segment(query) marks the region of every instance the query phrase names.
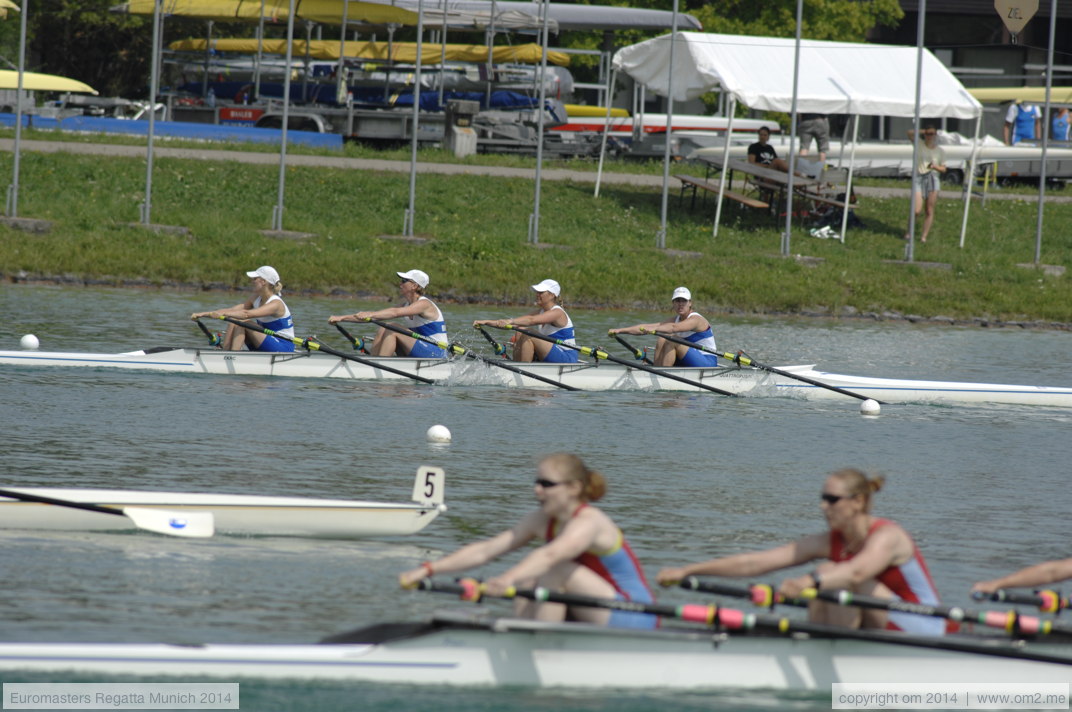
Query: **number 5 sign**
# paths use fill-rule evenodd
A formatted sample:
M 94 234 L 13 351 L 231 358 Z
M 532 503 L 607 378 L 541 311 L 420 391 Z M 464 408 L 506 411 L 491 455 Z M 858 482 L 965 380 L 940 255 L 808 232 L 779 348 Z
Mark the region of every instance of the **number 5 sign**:
M 995 7 L 1009 31 L 1013 35 L 1017 35 L 1038 10 L 1038 0 L 995 0 Z

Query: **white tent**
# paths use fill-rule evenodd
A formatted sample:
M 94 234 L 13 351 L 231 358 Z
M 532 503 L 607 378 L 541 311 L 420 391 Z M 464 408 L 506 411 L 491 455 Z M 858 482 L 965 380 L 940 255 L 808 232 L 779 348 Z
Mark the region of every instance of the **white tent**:
M 716 89 L 730 95 L 730 120 L 738 100 L 753 109 L 789 112 L 795 107 L 800 112 L 829 114 L 874 115 L 915 117 L 916 106 L 917 47 L 808 40 L 801 40 L 798 88 L 794 98 L 793 85 L 795 46 L 794 39 L 678 32 L 622 48 L 614 55 L 613 70 L 624 72 L 652 92 L 678 100 L 687 100 Z M 981 118 L 982 106 L 930 51 L 923 50 L 920 117 Z M 672 44 L 675 52 L 672 75 L 668 70 Z

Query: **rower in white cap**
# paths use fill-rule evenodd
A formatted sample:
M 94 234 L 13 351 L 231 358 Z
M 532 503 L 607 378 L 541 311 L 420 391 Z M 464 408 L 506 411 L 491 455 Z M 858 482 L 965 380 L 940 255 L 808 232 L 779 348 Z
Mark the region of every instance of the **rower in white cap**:
M 536 293 L 535 303 L 539 309 L 528 314 L 514 318 L 491 320 L 475 320 L 473 326 L 488 325 L 502 328 L 510 325 L 524 327 L 536 327 L 536 331 L 548 338 L 559 340 L 571 345 L 576 345 L 573 322 L 559 303 L 561 289 L 558 281 L 546 279 L 531 287 Z M 565 363 L 578 362 L 579 351 L 544 340 L 517 333 L 514 343 L 512 360 L 528 362 L 535 361 Z
M 421 270 L 412 269 L 405 272 L 396 272 L 400 279 L 399 290 L 406 303 L 402 306 L 373 311 L 364 311 L 353 314 L 329 317 L 329 323 L 348 321 L 360 322 L 369 319 L 392 319 L 405 318 L 407 329 L 438 343 L 448 343 L 444 316 L 436 304 L 423 294 L 429 283 L 429 276 Z M 422 340 L 381 327 L 376 332 L 373 344 L 373 356 L 404 356 L 428 358 L 446 358 L 446 351 Z
M 282 337 L 294 337 L 294 327 L 291 312 L 281 298 L 282 286 L 279 274 L 273 267 L 265 265 L 246 273 L 252 280 L 253 297 L 242 303 L 231 307 L 191 314 L 191 320 L 205 317 L 218 318 L 225 316 L 245 320 L 254 320 L 263 328 L 276 332 Z M 292 352 L 296 349 L 292 341 L 268 335 L 230 323 L 222 339 L 221 348 L 225 350 L 240 350 L 244 348 L 255 351 Z
M 662 322 L 642 324 L 609 330 L 609 334 L 639 334 L 656 332 L 673 333 L 679 338 L 713 351 L 717 349 L 710 322 L 692 309 L 691 293 L 688 288 L 682 286 L 675 289 L 672 296 L 672 301 L 675 313 L 673 317 Z M 698 367 L 717 366 L 717 356 L 686 345 L 659 338 L 656 345 L 654 364 L 658 366 L 693 366 Z

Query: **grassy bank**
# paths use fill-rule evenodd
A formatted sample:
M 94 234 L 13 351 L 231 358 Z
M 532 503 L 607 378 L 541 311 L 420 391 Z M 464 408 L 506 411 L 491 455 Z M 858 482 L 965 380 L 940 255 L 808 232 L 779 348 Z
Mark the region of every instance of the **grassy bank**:
M 432 274 L 431 293 L 459 301 L 528 302 L 527 286 L 547 276 L 561 281 L 567 305 L 665 307 L 674 286 L 687 284 L 699 306 L 712 311 L 779 312 L 881 312 L 1009 321 L 1072 322 L 1071 280 L 1016 266 L 1034 261 L 1036 206 L 1029 201 L 993 201 L 973 205 L 965 249 L 957 248 L 962 204 L 942 200 L 930 242 L 917 246 L 915 266 L 889 262 L 903 259 L 907 198 L 866 198 L 857 211 L 866 227 L 850 231 L 846 244 L 812 238 L 804 228 L 794 231 L 792 251 L 818 260 L 785 259 L 779 256 L 781 221 L 742 212 L 728 202 L 718 239 L 711 238 L 712 201 L 692 211 L 671 195 L 666 251 L 654 248 L 662 200 L 657 189 L 605 185 L 596 200 L 588 183 L 544 182 L 542 192 L 539 248 L 526 244 L 527 222 L 533 207 L 533 181 L 472 176 L 418 175 L 415 231 L 426 243 L 397 239 L 408 202 L 408 174 L 334 169 L 288 168 L 284 228 L 317 235 L 304 241 L 264 237 L 276 199 L 278 167 L 156 158 L 152 222 L 189 227 L 189 236 L 156 234 L 135 226 L 144 188 L 143 159 L 23 153 L 19 215 L 54 220 L 53 232 L 39 236 L 0 226 L 0 270 L 7 279 L 19 275 L 216 287 L 245 286 L 244 271 L 265 263 L 278 267 L 289 290 L 394 296 L 394 270 L 418 267 Z M 1072 204 L 1047 204 L 1042 263 L 1066 265 L 1072 245 Z M 0 155 L 0 175 L 11 176 L 11 154 Z

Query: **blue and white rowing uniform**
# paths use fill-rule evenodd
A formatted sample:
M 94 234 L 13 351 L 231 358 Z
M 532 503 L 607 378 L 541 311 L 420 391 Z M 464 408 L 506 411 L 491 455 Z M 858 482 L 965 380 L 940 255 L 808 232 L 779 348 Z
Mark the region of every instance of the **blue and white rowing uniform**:
M 683 357 L 679 357 L 675 362 L 674 366 L 707 367 L 714 367 L 718 365 L 717 356 L 694 348 L 689 348 Z M 711 327 L 708 324 L 708 328 L 702 331 L 678 332 L 675 335 L 689 342 L 709 349 L 713 351 L 717 349 L 716 344 Z M 695 316 L 702 316 L 695 312 L 691 312 L 686 319 Z M 675 323 L 682 321 L 679 315 L 675 319 Z
M 291 312 L 287 306 L 278 295 L 273 295 L 268 298 L 268 303 L 277 300 L 284 305 L 284 315 L 280 317 L 265 317 L 257 318 L 256 322 L 262 327 L 273 331 L 284 337 L 293 338 L 295 334 Z M 271 352 L 295 352 L 295 346 L 293 342 L 284 339 L 266 335 L 261 344 L 252 350 Z M 261 306 L 261 299 L 258 295 L 253 303 L 253 309 Z
M 567 324 L 563 327 L 548 323 L 538 325 L 536 330 L 541 334 L 549 338 L 559 340 L 571 345 L 576 346 L 574 327 L 571 319 L 561 306 L 555 304 L 551 309 L 560 309 L 567 318 Z M 542 360 L 543 362 L 566 363 L 574 363 L 579 361 L 579 354 L 577 350 L 555 344 Z
M 420 296 L 417 301 L 426 300 L 435 310 L 435 319 L 427 319 L 419 315 L 405 317 L 408 327 L 412 331 L 432 340 L 443 343 L 448 343 L 445 325 L 445 320 L 440 309 L 428 297 Z M 424 341 L 416 339 L 409 353 L 410 357 L 433 358 L 444 358 L 448 355 L 445 350 Z

